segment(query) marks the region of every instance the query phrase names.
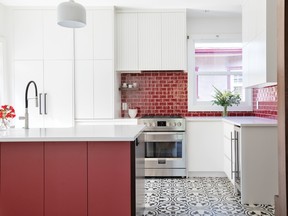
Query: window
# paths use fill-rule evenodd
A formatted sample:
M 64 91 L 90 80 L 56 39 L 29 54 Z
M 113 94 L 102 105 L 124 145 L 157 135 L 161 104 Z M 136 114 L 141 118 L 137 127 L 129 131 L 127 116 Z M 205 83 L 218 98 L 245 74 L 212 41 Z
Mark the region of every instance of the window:
M 205 40 L 192 40 L 192 46 L 189 40 L 189 56 L 188 54 L 189 62 L 189 96 L 189 111 L 221 110 L 221 107 L 213 106 L 211 100 L 213 99 L 214 91 L 214 86 L 220 90 L 229 90 L 234 92 L 240 94 L 242 100 L 240 105 L 232 108 L 235 110 L 251 110 L 251 96 L 251 92 L 246 90 L 243 88 L 242 81 L 242 43 L 229 40 L 222 40 L 209 39 Z

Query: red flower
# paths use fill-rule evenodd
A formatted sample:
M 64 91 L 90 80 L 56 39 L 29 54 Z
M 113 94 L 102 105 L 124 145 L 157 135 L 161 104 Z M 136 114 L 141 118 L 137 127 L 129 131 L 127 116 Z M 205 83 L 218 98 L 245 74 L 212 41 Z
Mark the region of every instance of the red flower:
M 11 106 L 7 105 L 3 105 L 2 107 L 1 105 L 0 114 L 0 118 L 5 119 L 11 118 L 12 119 L 16 116 L 15 111 L 15 109 Z

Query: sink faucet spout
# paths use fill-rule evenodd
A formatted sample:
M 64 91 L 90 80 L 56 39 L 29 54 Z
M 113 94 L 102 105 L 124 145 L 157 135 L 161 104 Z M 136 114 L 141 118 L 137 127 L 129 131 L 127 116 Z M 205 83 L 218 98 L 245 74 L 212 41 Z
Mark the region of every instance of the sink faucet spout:
M 20 117 L 20 119 L 24 119 L 25 120 L 25 124 L 24 128 L 27 129 L 29 128 L 29 121 L 28 104 L 28 91 L 31 84 L 33 84 L 35 88 L 35 98 L 34 98 L 36 101 L 35 106 L 38 107 L 38 92 L 36 83 L 34 81 L 30 81 L 27 85 L 26 87 L 25 96 L 25 117 Z

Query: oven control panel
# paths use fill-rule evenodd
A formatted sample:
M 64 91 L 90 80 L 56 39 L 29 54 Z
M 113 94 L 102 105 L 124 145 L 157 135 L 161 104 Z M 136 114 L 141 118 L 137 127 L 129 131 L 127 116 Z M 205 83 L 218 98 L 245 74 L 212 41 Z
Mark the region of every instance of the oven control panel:
M 146 128 L 145 130 L 154 131 L 171 131 L 169 130 L 176 131 L 185 131 L 185 120 L 184 118 L 166 119 L 154 119 L 142 118 L 138 120 L 138 124 L 143 124 L 147 127 Z

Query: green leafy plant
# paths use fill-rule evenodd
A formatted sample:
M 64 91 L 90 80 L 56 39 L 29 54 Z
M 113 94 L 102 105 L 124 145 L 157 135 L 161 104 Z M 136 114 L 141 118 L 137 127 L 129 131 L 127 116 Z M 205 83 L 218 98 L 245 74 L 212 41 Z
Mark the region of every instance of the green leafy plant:
M 214 100 L 212 100 L 212 105 L 218 105 L 223 107 L 224 108 L 223 112 L 223 116 L 227 116 L 227 107 L 230 106 L 234 105 L 234 104 L 238 106 L 240 104 L 241 98 L 239 94 L 235 94 L 231 91 L 227 90 L 225 90 L 222 92 L 214 86 L 213 86 L 215 90 L 215 95 L 213 95 Z

